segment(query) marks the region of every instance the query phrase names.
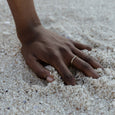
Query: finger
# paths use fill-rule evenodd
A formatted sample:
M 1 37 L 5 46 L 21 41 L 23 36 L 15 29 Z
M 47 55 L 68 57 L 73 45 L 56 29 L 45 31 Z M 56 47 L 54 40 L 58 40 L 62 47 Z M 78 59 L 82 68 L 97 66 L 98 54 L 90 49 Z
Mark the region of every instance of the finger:
M 86 75 L 90 77 L 97 78 L 99 78 L 99 76 L 91 66 L 83 60 L 78 57 L 77 57 L 73 60 L 72 64 L 73 66 L 77 68 L 77 69 L 81 71 Z M 76 55 L 71 56 L 73 57 Z
M 27 59 L 27 61 L 26 62 L 29 67 L 34 71 L 32 72 L 36 72 L 35 73 L 39 78 L 47 80 L 49 82 L 55 81 L 54 80 L 54 78 L 47 69 L 46 69 L 39 63 L 35 57 L 31 56 Z
M 82 44 L 78 42 L 73 41 L 74 46 L 79 49 L 82 50 L 86 49 L 90 51 L 91 51 L 92 48 L 90 46 Z
M 87 55 L 78 49 L 76 48 L 74 48 L 73 51 L 73 53 L 85 61 L 89 63 L 92 67 L 96 69 L 99 68 L 104 68 L 100 65 L 102 64 L 100 64 L 92 57 Z
M 68 68 L 64 62 L 60 60 L 61 61 L 57 61 L 54 66 L 58 72 L 61 76 L 63 81 L 64 81 L 65 84 L 70 85 L 75 85 L 76 83 L 75 84 L 75 79 L 71 72 L 70 72 Z

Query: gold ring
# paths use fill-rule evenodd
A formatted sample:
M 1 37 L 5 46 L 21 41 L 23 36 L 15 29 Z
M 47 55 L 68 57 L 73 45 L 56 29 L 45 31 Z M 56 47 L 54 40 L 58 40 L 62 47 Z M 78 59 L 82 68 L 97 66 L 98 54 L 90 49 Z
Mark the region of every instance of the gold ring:
M 77 56 L 75 55 L 71 60 L 71 65 Z

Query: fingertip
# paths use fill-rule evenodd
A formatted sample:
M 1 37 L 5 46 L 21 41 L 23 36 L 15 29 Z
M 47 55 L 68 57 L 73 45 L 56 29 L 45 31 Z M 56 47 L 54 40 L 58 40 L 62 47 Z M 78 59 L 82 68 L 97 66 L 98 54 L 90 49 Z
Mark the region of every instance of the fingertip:
M 103 71 L 104 69 L 104 68 L 100 63 L 100 67 Z
M 63 83 L 66 85 L 70 85 L 75 86 L 77 84 L 75 83 Z
M 75 86 L 77 84 L 74 82 L 70 85 Z
M 104 70 L 104 68 L 100 63 L 96 62 L 94 67 L 95 69 L 102 68 L 100 69 Z
M 92 69 L 91 71 L 89 71 L 89 73 L 87 74 L 89 77 L 92 77 L 93 79 L 98 79 L 100 77 L 96 71 Z M 88 74 L 89 74 L 89 75 Z
M 96 72 L 93 78 L 95 79 L 98 79 L 100 77 Z
M 53 82 L 54 80 L 54 76 L 52 75 L 49 76 L 45 79 L 49 82 Z
M 70 79 L 65 79 L 67 80 L 64 79 L 65 86 L 66 85 L 70 85 L 75 86 L 76 84 L 75 78 L 70 77 L 72 78 Z
M 93 50 L 92 49 L 92 48 L 88 46 L 86 49 L 89 51 Z
M 73 78 L 71 84 L 73 86 L 77 85 L 76 84 L 76 82 L 75 78 Z

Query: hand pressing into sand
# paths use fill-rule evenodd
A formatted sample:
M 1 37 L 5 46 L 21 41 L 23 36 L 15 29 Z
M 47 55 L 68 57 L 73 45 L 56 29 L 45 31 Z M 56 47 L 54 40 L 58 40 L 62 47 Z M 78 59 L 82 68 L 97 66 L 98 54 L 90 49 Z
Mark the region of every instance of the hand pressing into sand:
M 71 72 L 69 71 L 68 66 L 71 65 L 75 67 L 77 69 L 81 71 L 86 75 L 90 77 L 97 78 L 99 77 L 97 73 L 95 72 L 94 68 L 102 67 L 101 66 L 101 65 L 91 57 L 90 57 L 82 52 L 83 49 L 91 50 L 91 48 L 90 47 L 67 39 L 57 35 L 58 34 L 53 33 L 46 29 L 42 26 L 38 16 L 37 15 L 34 6 L 33 0 L 7 0 L 8 2 L 13 15 L 16 26 L 17 33 L 18 37 L 22 44 L 22 49 L 21 49 L 23 57 L 28 65 L 37 75 L 39 77 L 48 81 L 48 82 L 52 82 L 54 79 L 53 77 L 48 70 L 44 68 L 43 63 L 49 64 L 53 66 L 58 71 L 62 78 L 65 84 L 70 85 L 75 85 L 75 79 Z
M 77 56 L 74 60 L 72 64 L 75 68 L 81 71 L 86 75 L 88 76 L 92 76 L 93 78 L 97 78 L 99 77 L 95 71 L 94 68 L 102 67 L 101 66 L 101 65 L 91 57 L 90 57 L 82 52 L 83 49 L 91 50 L 91 48 L 89 46 L 78 43 L 68 39 L 62 37 L 57 35 L 58 34 L 53 33 L 46 29 L 42 26 L 37 26 L 33 31 L 28 33 L 28 32 L 23 35 L 25 36 L 20 36 L 22 40 L 26 38 L 27 42 L 26 40 L 23 44 L 22 42 L 22 53 L 25 60 L 28 66 L 36 73 L 38 77 L 47 80 L 48 82 L 52 82 L 54 80 L 53 76 L 51 76 L 49 71 L 43 67 L 42 62 L 52 65 L 58 71 L 62 78 L 65 84 L 71 85 L 75 85 L 75 79 L 71 72 L 69 71 L 68 66 L 71 65 L 71 60 L 75 55 Z

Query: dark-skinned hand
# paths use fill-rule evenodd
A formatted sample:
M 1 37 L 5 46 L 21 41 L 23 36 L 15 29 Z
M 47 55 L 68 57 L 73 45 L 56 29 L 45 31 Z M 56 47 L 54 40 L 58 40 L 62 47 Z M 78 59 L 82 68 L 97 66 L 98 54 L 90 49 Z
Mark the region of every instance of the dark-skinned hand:
M 43 63 L 49 64 L 55 68 L 61 76 L 61 77 L 65 84 L 70 85 L 74 85 L 76 84 L 74 76 L 72 74 L 68 68 L 69 65 L 71 65 L 71 60 L 75 55 L 77 56 L 73 62 L 72 65 L 73 66 L 77 69 L 84 73 L 87 76 L 94 78 L 98 78 L 99 76 L 95 71 L 95 70 L 93 69 L 102 67 L 96 60 L 86 54 L 81 51 L 84 49 L 91 50 L 91 48 L 89 46 L 85 45 L 79 43 L 63 37 L 59 36 L 56 34 L 46 29 L 42 26 L 37 26 L 37 27 L 32 29 L 32 31 L 30 30 L 25 31 L 23 34 L 18 34 L 18 37 L 22 39 L 22 46 L 21 51 L 24 58 L 27 64 L 39 78 L 47 80 L 48 82 L 52 82 L 54 79 L 54 78 L 46 68 L 44 68 Z

